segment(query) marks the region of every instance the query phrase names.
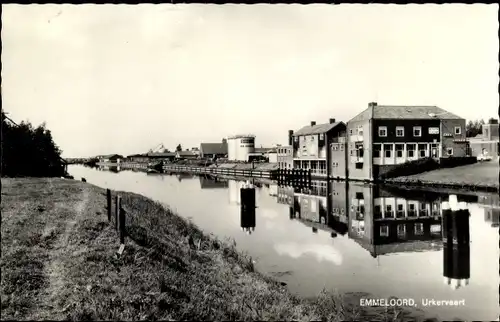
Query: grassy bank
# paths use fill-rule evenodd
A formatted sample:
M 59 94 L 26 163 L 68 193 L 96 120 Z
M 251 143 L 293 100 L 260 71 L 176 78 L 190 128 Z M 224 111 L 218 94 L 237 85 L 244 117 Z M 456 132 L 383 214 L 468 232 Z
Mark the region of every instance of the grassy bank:
M 462 166 L 451 168 L 446 168 L 425 172 L 420 174 L 390 179 L 387 179 L 386 182 L 393 183 L 434 187 L 438 188 L 440 187 L 470 190 L 498 192 L 499 186 L 499 166 L 498 161 L 491 161 L 487 162 L 483 162 L 470 165 Z
M 127 215 L 127 228 L 130 235 L 127 239 L 125 251 L 119 259 L 114 256 L 119 246 L 117 233 L 107 221 L 105 191 L 90 184 L 64 179 L 2 179 L 2 191 L 1 298 L 2 320 L 65 320 L 308 320 L 326 320 L 331 321 L 354 320 L 406 321 L 411 317 L 415 320 L 422 320 L 420 312 L 403 309 L 363 308 L 358 306 L 360 295 L 350 297 L 324 292 L 314 299 L 300 299 L 292 295 L 278 282 L 255 271 L 251 259 L 237 252 L 233 244 L 203 233 L 196 227 L 157 203 L 139 195 L 120 192 Z

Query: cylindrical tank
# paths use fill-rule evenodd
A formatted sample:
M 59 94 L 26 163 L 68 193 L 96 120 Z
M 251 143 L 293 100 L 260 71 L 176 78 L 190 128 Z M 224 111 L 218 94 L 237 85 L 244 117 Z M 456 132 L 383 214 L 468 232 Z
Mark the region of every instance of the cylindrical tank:
M 227 142 L 228 148 L 228 160 L 236 160 L 235 149 L 235 139 L 233 138 L 228 138 Z
M 255 150 L 255 138 L 252 136 L 239 136 L 236 142 L 237 156 L 237 160 L 244 161 L 248 161 L 249 155 L 249 153 L 253 153 Z

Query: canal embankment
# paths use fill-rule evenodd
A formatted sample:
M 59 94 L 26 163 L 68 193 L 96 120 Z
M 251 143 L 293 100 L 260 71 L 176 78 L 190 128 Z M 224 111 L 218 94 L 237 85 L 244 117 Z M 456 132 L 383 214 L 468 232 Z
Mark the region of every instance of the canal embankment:
M 113 196 L 120 196 L 123 207 L 127 209 L 126 226 L 127 236 L 124 250 L 120 257 L 115 256 L 120 244 L 114 223 L 108 221 L 106 190 L 87 183 L 73 180 L 40 178 L 2 178 L 2 279 L 1 283 L 2 319 L 29 320 L 239 320 L 322 320 L 334 321 L 355 320 L 390 320 L 395 321 L 422 320 L 421 312 L 404 308 L 359 307 L 359 298 L 325 292 L 312 299 L 301 299 L 289 293 L 284 285 L 254 270 L 252 259 L 236 251 L 235 245 L 228 240 L 220 240 L 202 231 L 161 204 L 140 195 L 124 192 L 112 191 Z

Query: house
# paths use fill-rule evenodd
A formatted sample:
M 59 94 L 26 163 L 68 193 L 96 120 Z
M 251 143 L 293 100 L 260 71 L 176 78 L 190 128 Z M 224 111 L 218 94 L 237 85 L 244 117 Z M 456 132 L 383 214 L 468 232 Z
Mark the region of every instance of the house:
M 499 155 L 499 125 L 498 120 L 494 119 L 490 119 L 488 123 L 482 125 L 482 133 L 473 138 L 469 138 L 469 142 L 471 149 L 471 156 L 488 155 L 494 157 Z
M 465 134 L 465 119 L 436 106 L 399 106 L 379 105 L 375 103 L 369 103 L 368 108 L 350 120 L 347 125 L 347 139 L 348 143 L 347 158 L 347 172 L 349 179 L 373 181 L 382 174 L 407 162 L 424 158 L 433 158 L 438 161 L 443 158 L 466 157 L 469 153 L 469 149 Z
M 298 169 L 311 170 L 311 176 L 315 178 L 346 178 L 345 153 L 345 137 L 346 125 L 342 122 L 337 122 L 332 117 L 327 124 L 318 124 L 314 121 L 294 133 L 293 131 L 289 131 L 289 135 L 293 137 L 292 147 L 293 151 L 293 168 Z
M 174 160 L 176 156 L 176 154 L 172 152 L 151 152 L 147 154 L 149 161 L 157 162 L 155 161 L 166 161 L 170 162 Z
M 100 155 L 95 157 L 98 159 L 98 162 L 107 163 L 118 163 L 125 158 L 121 155 L 117 154 L 111 154 L 107 155 Z
M 268 162 L 271 163 L 277 163 L 277 157 L 278 153 L 277 152 L 278 148 L 272 148 L 264 152 L 264 157 L 267 158 Z
M 228 151 L 227 139 L 223 139 L 221 143 L 202 143 L 201 142 L 199 151 L 201 159 L 202 158 L 207 158 L 211 159 L 216 158 L 223 158 L 227 157 Z
M 198 154 L 192 151 L 186 150 L 184 151 L 177 151 L 175 155 L 175 159 L 196 159 L 198 158 Z

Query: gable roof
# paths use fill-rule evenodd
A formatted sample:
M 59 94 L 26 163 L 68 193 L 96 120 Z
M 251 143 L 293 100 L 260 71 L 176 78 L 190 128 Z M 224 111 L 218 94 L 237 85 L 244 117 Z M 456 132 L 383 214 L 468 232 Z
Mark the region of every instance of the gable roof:
M 110 159 L 114 157 L 119 158 L 123 158 L 123 156 L 118 154 L 111 154 L 107 155 L 98 155 L 97 158 L 108 159 Z
M 343 124 L 343 122 L 334 122 L 336 123 L 331 123 L 319 124 L 312 126 L 306 126 L 293 133 L 293 136 L 318 134 L 325 133 L 326 133 L 333 129 L 340 124 Z
M 200 151 L 204 154 L 227 154 L 228 152 L 228 148 L 226 143 L 201 143 L 200 146 Z

